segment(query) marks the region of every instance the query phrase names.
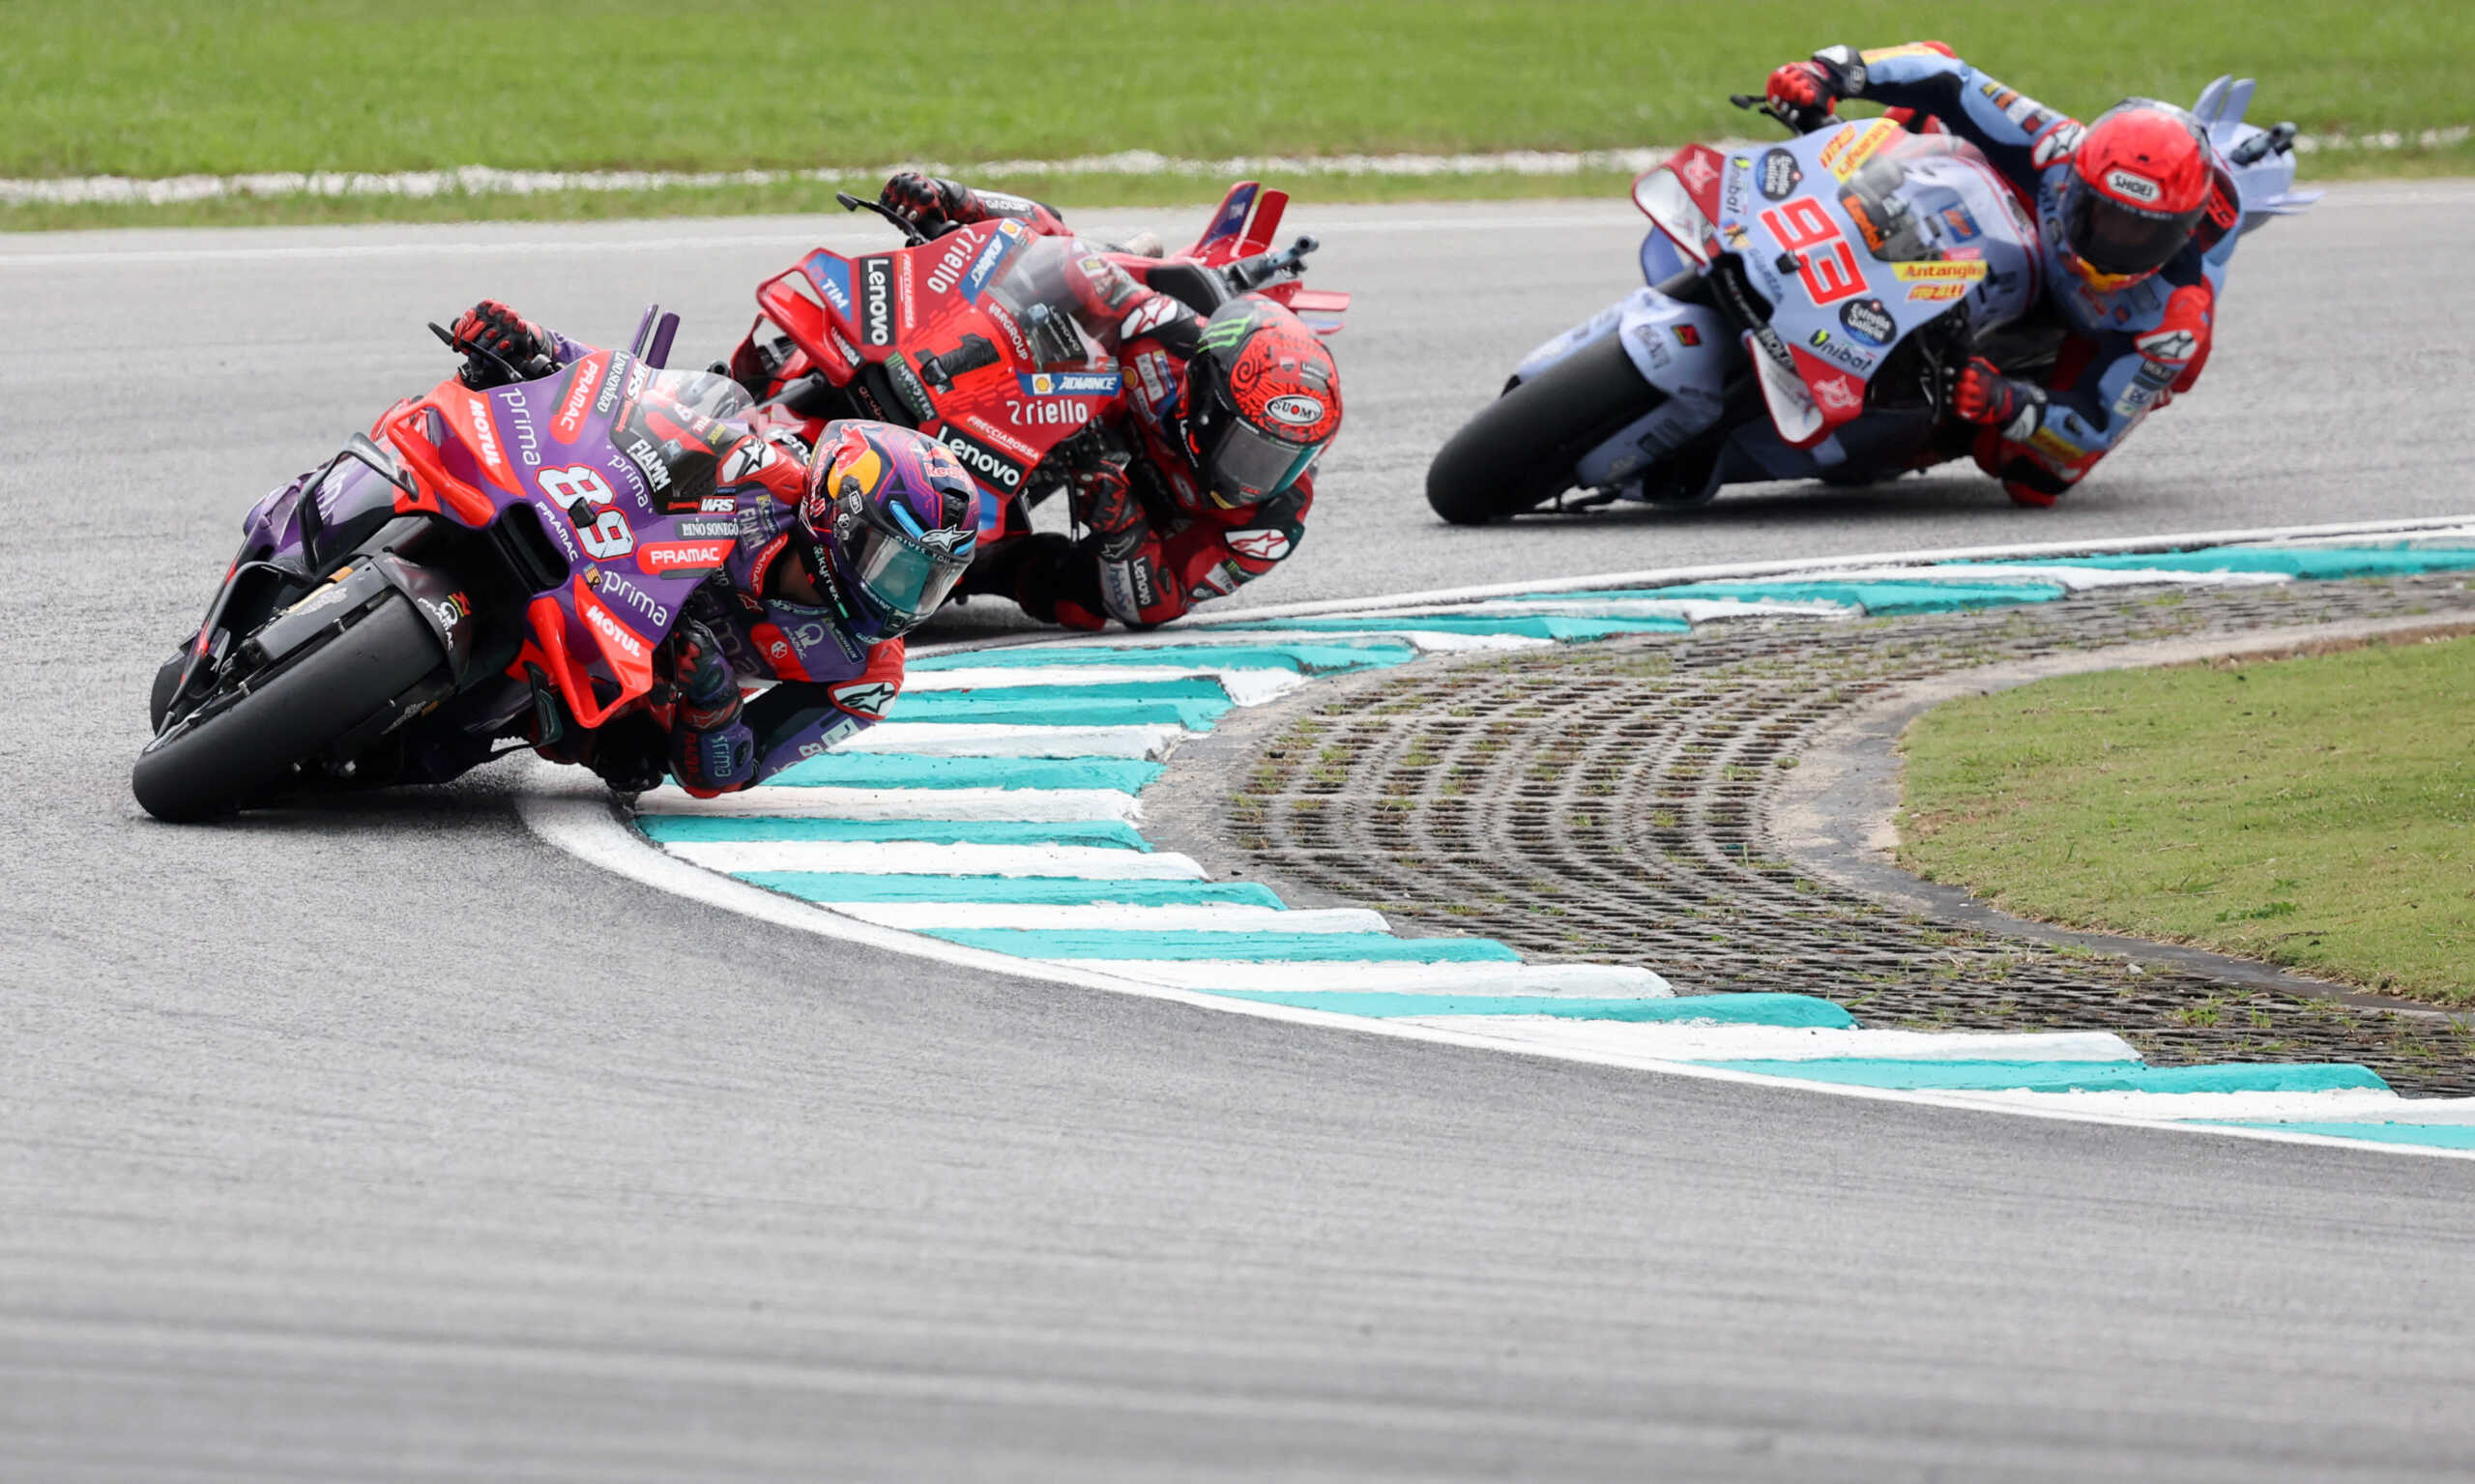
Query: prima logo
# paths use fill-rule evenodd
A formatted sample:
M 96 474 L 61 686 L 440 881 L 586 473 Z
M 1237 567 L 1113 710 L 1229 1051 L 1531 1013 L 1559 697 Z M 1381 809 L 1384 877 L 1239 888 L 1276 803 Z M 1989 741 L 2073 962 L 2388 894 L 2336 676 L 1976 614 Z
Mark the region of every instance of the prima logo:
M 606 601 L 625 604 L 657 627 L 667 628 L 672 620 L 671 611 L 652 596 L 614 570 L 601 568 L 595 586 L 597 591 Z
M 520 458 L 529 467 L 538 467 L 541 462 L 539 451 L 538 437 L 531 420 L 529 408 L 521 398 L 510 398 L 507 409 L 514 433 L 514 440 Z

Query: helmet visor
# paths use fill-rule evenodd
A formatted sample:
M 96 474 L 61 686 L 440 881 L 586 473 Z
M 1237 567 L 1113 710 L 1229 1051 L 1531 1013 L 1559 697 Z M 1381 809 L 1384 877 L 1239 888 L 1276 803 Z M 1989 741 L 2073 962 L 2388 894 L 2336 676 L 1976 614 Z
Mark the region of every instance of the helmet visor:
M 1228 423 L 1208 461 L 1208 476 L 1214 499 L 1228 508 L 1253 504 L 1282 491 L 1303 475 L 1321 451 L 1321 445 L 1299 445 L 1277 439 L 1235 419 Z
M 2161 269 L 2189 242 L 2201 211 L 2198 208 L 2178 215 L 2150 211 L 2118 203 L 2075 174 L 2064 201 L 2065 235 L 2072 251 L 2096 272 L 2111 276 L 2143 276 Z
M 884 617 L 883 635 L 888 638 L 917 626 L 935 612 L 969 567 L 975 548 L 968 542 L 956 552 L 937 553 L 901 534 L 862 524 L 850 555 L 851 567 L 867 604 Z

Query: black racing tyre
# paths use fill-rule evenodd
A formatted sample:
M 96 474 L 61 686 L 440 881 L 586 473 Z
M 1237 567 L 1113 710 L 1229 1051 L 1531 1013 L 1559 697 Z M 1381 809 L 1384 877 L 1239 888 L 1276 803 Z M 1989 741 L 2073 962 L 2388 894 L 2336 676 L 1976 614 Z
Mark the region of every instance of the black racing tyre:
M 279 781 L 294 763 L 312 757 L 343 738 L 439 669 L 445 659 L 437 635 L 401 594 L 391 593 L 358 623 L 334 636 L 229 708 L 149 745 L 132 770 L 132 793 L 149 814 L 168 822 L 189 822 L 229 813 Z
M 1665 396 L 1643 378 L 1622 346 L 1620 332 L 1591 343 L 1507 393 L 1471 419 L 1437 452 L 1427 475 L 1427 498 L 1436 512 L 1453 524 L 1479 525 L 1526 511 L 1573 485 L 1577 461 L 1629 423 L 1654 410 Z

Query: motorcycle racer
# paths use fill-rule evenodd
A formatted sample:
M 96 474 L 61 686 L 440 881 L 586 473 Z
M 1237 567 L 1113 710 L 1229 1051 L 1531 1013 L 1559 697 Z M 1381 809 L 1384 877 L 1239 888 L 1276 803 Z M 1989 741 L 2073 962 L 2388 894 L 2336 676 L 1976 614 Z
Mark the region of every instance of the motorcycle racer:
M 714 516 L 736 528 L 733 550 L 722 567 L 693 593 L 655 658 L 660 709 L 543 745 L 554 761 L 586 763 L 620 792 L 656 787 L 666 771 L 691 795 L 709 798 L 749 787 L 881 720 L 903 682 L 906 632 L 933 613 L 970 564 L 977 538 L 975 485 L 947 449 L 915 430 L 855 420 L 830 423 L 807 459 L 723 419 L 706 423 L 693 409 L 674 405 L 671 412 L 717 453 Z M 552 373 L 593 350 L 525 320 L 504 305 L 485 300 L 456 320 L 451 341 L 467 356 L 461 378 L 476 390 Z M 750 682 L 772 684 L 750 700 L 741 692 Z
M 2186 110 L 2145 99 L 2128 99 L 2085 125 L 2045 107 L 1962 61 L 1941 42 L 1926 42 L 1868 51 L 1834 45 L 1772 73 L 1766 94 L 1782 111 L 1827 114 L 1841 99 L 1862 99 L 1933 119 L 1984 153 L 2039 223 L 2045 306 L 2067 334 L 2043 383 L 2007 376 L 1989 359 L 1973 358 L 1957 378 L 1951 410 L 1978 427 L 1971 452 L 2020 505 L 2049 508 L 2158 408 L 2196 384 L 2209 354 L 2214 312 L 2240 220 L 2236 192 L 2204 131 Z
M 1257 296 L 1240 296 L 1207 317 L 1142 280 L 1142 261 L 1092 253 L 1070 286 L 1087 310 L 1116 327 L 1123 394 L 1119 410 L 1098 420 L 1073 477 L 1071 503 L 1084 538 L 1030 531 L 1019 505 L 1006 506 L 1006 526 L 958 591 L 1006 597 L 1040 621 L 1095 630 L 1113 619 L 1130 627 L 1156 626 L 1263 575 L 1296 549 L 1314 495 L 1311 468 L 1338 431 L 1343 414 L 1336 366 L 1318 337 L 1288 308 Z M 997 217 L 1013 217 L 1043 236 L 1070 235 L 1057 212 L 1037 202 L 903 171 L 888 181 L 880 199 L 932 235 Z

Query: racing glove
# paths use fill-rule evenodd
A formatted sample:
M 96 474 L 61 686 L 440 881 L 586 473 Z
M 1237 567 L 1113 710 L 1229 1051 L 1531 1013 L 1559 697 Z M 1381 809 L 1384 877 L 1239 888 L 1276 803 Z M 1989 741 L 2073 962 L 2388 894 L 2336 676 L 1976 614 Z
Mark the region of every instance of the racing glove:
M 2003 437 L 2013 442 L 2025 442 L 2034 433 L 2048 398 L 2042 387 L 2003 375 L 1994 364 L 1982 357 L 1971 359 L 1959 374 L 1954 385 L 1951 405 L 1953 413 L 1962 420 L 2000 429 Z
M 927 234 L 935 237 L 942 227 L 973 219 L 971 193 L 959 184 L 913 171 L 901 171 L 890 177 L 881 191 L 880 204 L 907 218 Z
M 459 377 L 476 391 L 506 384 L 511 371 L 515 379 L 526 380 L 556 370 L 552 338 L 539 327 L 519 317 L 510 306 L 493 300 L 483 300 L 460 315 L 451 331 L 451 347 L 467 356 Z
M 1779 111 L 1800 120 L 1804 127 L 1811 127 L 1831 113 L 1837 102 L 1862 92 L 1866 73 L 1860 55 L 1850 46 L 1835 45 L 1816 52 L 1810 60 L 1787 64 L 1772 72 L 1766 86 L 1766 96 Z
M 1099 538 L 1104 556 L 1121 557 L 1140 541 L 1145 526 L 1144 512 L 1120 457 L 1104 457 L 1076 472 L 1073 489 L 1073 513 Z
M 674 699 L 671 749 L 672 771 L 684 789 L 701 798 L 735 791 L 753 783 L 757 763 L 752 730 L 742 718 L 742 699 L 735 675 L 710 629 L 698 620 L 685 619 L 675 628 L 667 647 Z

